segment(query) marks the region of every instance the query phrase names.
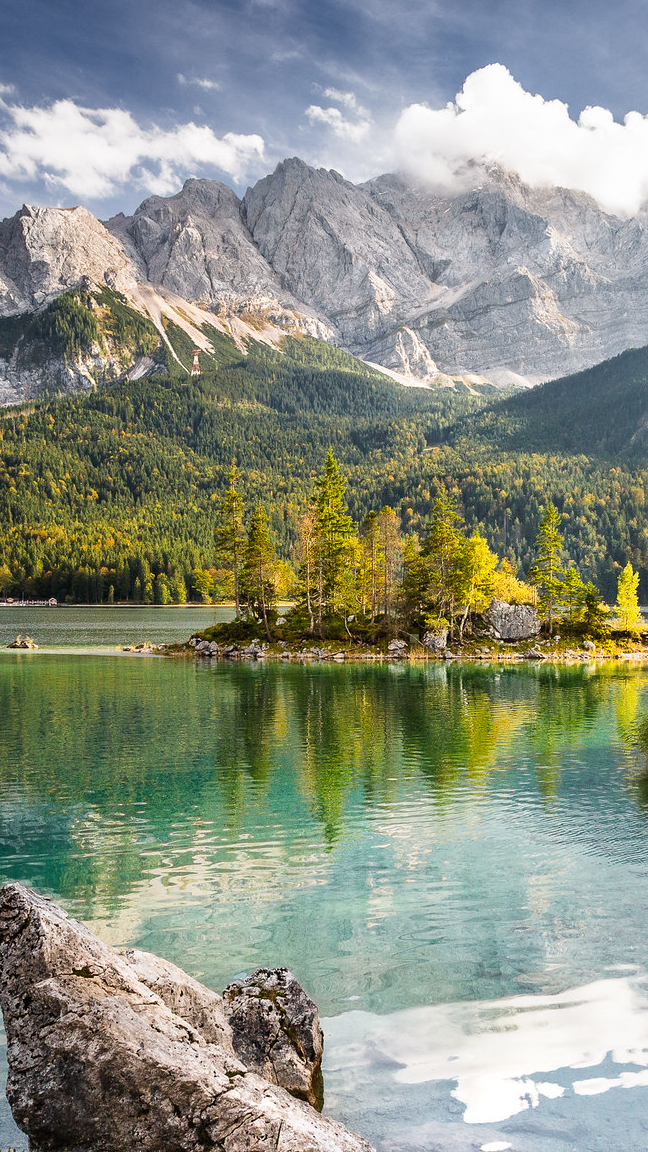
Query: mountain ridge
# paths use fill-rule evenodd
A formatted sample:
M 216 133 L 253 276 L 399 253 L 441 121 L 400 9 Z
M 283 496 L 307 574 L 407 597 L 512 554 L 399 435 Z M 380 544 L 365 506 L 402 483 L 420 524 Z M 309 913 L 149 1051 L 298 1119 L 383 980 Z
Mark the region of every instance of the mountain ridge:
M 129 216 L 118 214 L 102 224 L 84 208 L 27 208 L 0 223 L 0 318 L 39 311 L 64 292 L 94 288 L 120 291 L 133 309 L 152 322 L 165 344 L 165 318 L 182 327 L 201 349 L 206 324 L 244 343 L 260 330 L 277 346 L 284 332 L 312 335 L 328 341 L 410 383 L 453 386 L 453 378 L 488 380 L 502 386 L 525 386 L 579 371 L 648 341 L 648 234 L 643 216 L 624 219 L 606 213 L 587 195 L 563 189 L 532 189 L 502 170 L 475 171 L 475 188 L 445 196 L 395 174 L 386 174 L 356 186 L 334 171 L 314 168 L 293 156 L 240 197 L 220 181 L 190 178 L 174 196 L 150 196 Z M 71 360 L 18 379 L 11 358 L 0 361 L 0 392 L 6 402 L 37 395 L 53 374 L 68 391 L 92 386 L 92 369 Z M 97 345 L 91 354 L 100 366 L 103 351 Z

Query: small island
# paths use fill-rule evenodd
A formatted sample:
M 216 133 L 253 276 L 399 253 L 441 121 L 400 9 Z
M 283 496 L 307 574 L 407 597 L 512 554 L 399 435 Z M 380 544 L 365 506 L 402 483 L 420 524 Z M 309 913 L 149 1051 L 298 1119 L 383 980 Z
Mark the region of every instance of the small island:
M 238 473 L 233 466 L 223 502 L 219 546 L 232 581 L 235 619 L 196 633 L 175 651 L 191 649 L 200 657 L 297 660 L 446 659 L 586 660 L 648 657 L 648 633 L 637 601 L 638 576 L 629 562 L 619 575 L 616 607 L 607 606 L 594 582 L 583 580 L 575 564 L 564 562 L 561 516 L 552 502 L 543 511 L 526 580 L 521 579 L 509 559 L 498 557 L 479 533 L 467 534 L 455 495 L 442 488 L 436 496 L 422 538 L 402 535 L 400 520 L 389 506 L 369 513 L 360 527 L 353 522 L 344 500 L 346 483 L 330 449 L 321 476 L 316 482 L 309 507 L 301 522 L 295 553 L 294 603 L 281 613 L 277 606 L 280 567 L 264 507 L 258 503 L 245 526 Z

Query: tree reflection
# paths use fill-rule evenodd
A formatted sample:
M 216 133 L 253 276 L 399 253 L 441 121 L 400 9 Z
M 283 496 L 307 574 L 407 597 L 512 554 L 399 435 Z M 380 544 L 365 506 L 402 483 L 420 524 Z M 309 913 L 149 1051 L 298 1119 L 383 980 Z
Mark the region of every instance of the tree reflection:
M 549 804 L 558 793 L 565 758 L 610 728 L 626 747 L 641 747 L 648 756 L 648 721 L 639 724 L 644 689 L 640 671 L 541 666 L 534 669 L 477 665 L 326 665 L 227 664 L 41 656 L 33 660 L 0 661 L 0 847 L 4 875 L 26 880 L 65 897 L 105 906 L 154 876 L 162 886 L 169 875 L 204 876 L 260 844 L 288 859 L 297 839 L 331 852 L 353 832 L 353 813 L 389 810 L 410 788 L 423 789 L 441 812 L 464 800 L 486 797 L 507 772 L 507 788 L 517 788 L 516 771 L 522 760 L 534 771 L 539 795 Z M 632 783 L 639 803 L 648 807 L 648 771 Z

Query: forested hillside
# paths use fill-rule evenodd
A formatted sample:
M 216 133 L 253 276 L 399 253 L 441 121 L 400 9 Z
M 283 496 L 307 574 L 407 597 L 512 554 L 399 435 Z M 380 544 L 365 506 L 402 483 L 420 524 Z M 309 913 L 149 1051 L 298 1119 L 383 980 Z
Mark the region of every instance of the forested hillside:
M 245 357 L 232 342 L 215 332 L 215 355 L 199 379 L 191 380 L 179 364 L 168 357 L 170 374 L 121 383 L 93 394 L 5 410 L 0 421 L 0 593 L 96 599 L 143 596 L 153 574 L 164 573 L 172 590 L 199 594 L 193 570 L 219 568 L 214 535 L 219 523 L 219 503 L 232 459 L 241 471 L 248 508 L 260 499 L 267 509 L 273 534 L 283 556 L 290 559 L 299 517 L 330 445 L 348 478 L 348 508 L 356 521 L 388 504 L 399 513 L 405 533 L 422 532 L 433 498 L 443 484 L 458 498 L 469 530 L 479 529 L 494 548 L 526 571 L 543 506 L 552 499 L 561 513 L 566 550 L 586 578 L 596 579 L 607 598 L 614 598 L 618 571 L 629 561 L 642 572 L 641 597 L 647 596 L 648 528 L 645 521 L 648 464 L 638 435 L 645 392 L 641 365 L 648 362 L 647 352 L 629 353 L 586 374 L 486 407 L 488 397 L 448 391 L 402 388 L 332 346 L 308 339 L 286 340 L 284 353 L 255 342 Z M 169 332 L 181 362 L 190 354 L 189 339 L 178 330 Z M 585 376 L 599 383 L 588 403 Z
M 505 451 L 561 452 L 611 460 L 618 458 L 639 463 L 646 458 L 648 446 L 648 347 L 627 351 L 590 369 L 517 394 L 485 411 L 478 421 L 458 422 L 453 439 L 470 436 Z

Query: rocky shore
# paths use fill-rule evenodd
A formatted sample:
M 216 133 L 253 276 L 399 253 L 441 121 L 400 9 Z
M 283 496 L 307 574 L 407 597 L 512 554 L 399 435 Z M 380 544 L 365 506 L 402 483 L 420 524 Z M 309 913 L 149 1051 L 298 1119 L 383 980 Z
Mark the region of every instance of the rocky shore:
M 372 1152 L 369 1144 L 317 1110 L 322 1100 L 321 1069 L 323 1039 L 316 1007 L 288 969 L 261 970 L 228 986 L 220 997 L 177 967 L 153 955 L 138 951 L 119 952 L 105 944 L 53 903 L 17 883 L 0 888 L 0 1000 L 7 1034 L 9 1071 L 7 1094 L 15 1121 L 29 1139 L 30 1152 L 206 1152 Z

